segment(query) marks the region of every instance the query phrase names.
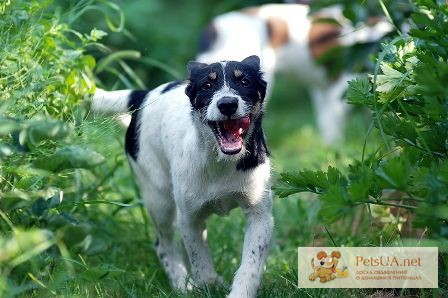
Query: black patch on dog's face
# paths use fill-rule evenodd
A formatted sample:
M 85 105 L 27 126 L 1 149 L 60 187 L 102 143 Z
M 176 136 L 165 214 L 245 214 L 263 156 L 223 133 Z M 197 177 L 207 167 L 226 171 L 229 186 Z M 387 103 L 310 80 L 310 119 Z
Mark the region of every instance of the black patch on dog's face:
M 143 90 L 132 91 L 129 96 L 128 109 L 132 112 L 132 116 L 131 121 L 126 133 L 125 142 L 125 151 L 136 161 L 139 150 L 138 140 L 139 134 L 139 126 L 141 114 L 141 108 L 144 100 L 149 91 Z
M 189 83 L 185 91 L 190 100 L 193 109 L 193 113 L 196 113 L 203 124 L 208 125 L 213 132 L 219 143 L 225 134 L 229 132 L 223 123 L 230 120 L 230 116 L 221 115 L 221 120 L 207 118 L 207 111 L 215 95 L 220 97 L 224 86 L 233 94 L 242 100 L 244 105 L 244 115 L 238 115 L 238 117 L 250 118 L 250 128 L 241 133 L 239 139 L 243 138 L 243 143 L 246 148 L 246 153 L 240 160 L 237 165 L 237 170 L 250 170 L 263 163 L 269 153 L 266 144 L 263 131 L 261 125 L 263 114 L 262 108 L 265 95 L 266 95 L 266 83 L 263 79 L 260 69 L 260 59 L 256 56 L 251 56 L 240 62 L 234 61 L 228 61 L 220 63 L 207 64 L 196 62 L 191 62 L 188 64 L 189 76 Z M 237 154 L 240 150 L 228 151 L 220 142 L 221 150 L 226 154 Z M 227 126 L 238 125 L 238 122 L 231 124 L 227 123 Z M 214 100 L 212 104 L 217 104 Z
M 262 79 L 262 75 L 260 71 L 259 59 L 254 59 L 252 55 L 241 62 L 236 62 L 232 61 L 228 62 L 225 69 L 226 75 L 227 80 L 230 88 L 237 91 L 238 93 L 246 103 L 249 103 L 253 106 L 258 103 L 262 104 L 266 94 L 266 82 Z
M 214 93 L 223 87 L 224 83 L 224 76 L 222 66 L 220 63 L 207 64 L 196 62 L 191 62 L 187 65 L 189 73 L 189 83 L 186 88 L 185 92 L 189 99 L 194 110 L 198 111 L 208 106 L 212 99 Z
M 224 62 L 224 66 L 220 63 L 207 64 L 196 62 L 191 62 L 188 64 L 189 78 L 189 83 L 185 91 L 186 94 L 190 99 L 193 109 L 202 113 L 201 118 L 205 119 L 204 111 L 200 111 L 209 105 L 215 92 L 219 91 L 223 87 L 225 83 L 239 95 L 247 103 L 254 107 L 258 103 L 262 104 L 266 93 L 266 83 L 263 79 L 260 69 L 260 59 L 256 56 L 251 56 L 240 62 L 232 61 Z M 237 77 L 234 72 L 241 73 Z

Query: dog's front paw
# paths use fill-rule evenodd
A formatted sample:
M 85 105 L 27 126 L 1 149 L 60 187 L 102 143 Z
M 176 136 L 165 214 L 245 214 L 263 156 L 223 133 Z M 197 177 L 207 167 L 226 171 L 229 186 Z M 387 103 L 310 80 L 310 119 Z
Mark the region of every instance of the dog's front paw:
M 193 290 L 193 285 L 190 279 L 188 278 L 182 278 L 184 279 L 179 278 L 171 283 L 173 288 L 174 288 L 185 294 L 190 291 Z
M 222 287 L 227 288 L 229 287 L 229 284 L 225 282 L 224 278 L 222 276 L 218 275 L 215 281 L 215 283 Z
M 228 298 L 244 298 L 255 297 L 255 293 L 254 295 L 250 295 L 247 291 L 233 290 L 231 290 L 231 291 L 227 297 Z
M 226 297 L 231 298 L 255 298 L 257 293 L 257 289 L 256 287 L 246 286 L 237 286 L 239 287 L 232 286 L 232 288 L 228 296 Z
M 182 263 L 177 265 L 179 266 L 173 266 L 166 268 L 167 272 L 171 286 L 171 287 L 176 289 L 184 293 L 193 289 L 193 286 L 190 277 L 189 277 L 185 268 Z
M 315 281 L 316 277 L 315 274 L 311 274 L 309 277 L 310 282 L 311 281 Z

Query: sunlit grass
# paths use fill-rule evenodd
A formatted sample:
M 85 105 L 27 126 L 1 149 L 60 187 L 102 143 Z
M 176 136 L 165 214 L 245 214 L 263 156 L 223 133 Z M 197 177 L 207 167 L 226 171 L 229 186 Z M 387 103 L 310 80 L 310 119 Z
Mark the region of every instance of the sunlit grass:
M 149 296 L 185 296 L 170 289 L 166 276 L 159 264 L 152 245 L 155 233 L 146 212 L 142 207 L 120 208 L 104 205 L 90 205 L 92 220 L 107 239 L 105 246 L 98 254 L 71 256 L 76 262 L 84 263 L 85 269 L 81 275 L 65 283 L 61 293 L 68 296 L 92 297 L 103 296 L 119 297 L 124 296 L 138 297 Z M 265 124 L 265 128 L 273 159 L 273 174 L 274 178 L 282 171 L 300 170 L 304 168 L 324 168 L 330 165 L 345 165 L 353 159 L 353 154 L 360 154 L 363 140 L 362 130 L 358 129 L 359 135 L 352 135 L 348 141 L 336 148 L 330 148 L 323 143 L 315 125 L 311 105 L 306 93 L 303 89 L 283 91 L 276 89 L 269 104 Z M 267 261 L 262 288 L 260 292 L 261 297 L 288 297 L 292 295 L 300 297 L 330 295 L 326 290 L 296 290 L 297 246 L 321 245 L 326 246 L 333 246 L 324 226 L 316 219 L 320 201 L 310 194 L 302 194 L 283 199 L 276 198 L 274 207 L 275 227 L 275 235 L 271 251 Z M 244 231 L 244 217 L 241 210 L 235 210 L 226 218 L 213 216 L 208 220 L 209 242 L 217 270 L 229 284 L 240 262 Z M 116 155 L 124 157 L 123 146 L 124 129 L 112 121 L 103 121 L 97 119 L 85 128 L 96 149 L 114 159 Z M 123 163 L 105 183 L 105 187 L 110 184 L 123 189 L 122 194 L 134 201 L 137 192 L 132 191 L 133 185 L 127 163 Z M 351 220 L 338 222 L 339 229 L 332 226 L 326 227 L 341 244 L 351 239 L 346 231 L 351 229 Z M 226 290 L 222 288 L 198 289 L 186 296 L 217 297 L 225 295 Z M 368 119 L 363 120 L 355 113 L 355 123 L 348 123 L 357 127 L 367 126 Z M 102 276 L 98 268 L 104 265 L 110 267 L 110 272 Z M 348 293 L 341 290 L 331 293 L 343 298 Z M 279 84 L 280 88 L 292 83 L 284 78 Z M 91 199 L 102 198 L 101 192 L 93 195 Z M 61 291 L 61 284 L 55 284 L 55 290 Z M 118 197 L 105 199 L 119 200 Z
M 42 177 L 35 172 L 28 175 L 11 171 L 6 178 L 1 177 L 6 189 L 13 188 L 22 189 L 24 207 L 2 214 L 2 233 L 0 237 L 2 252 L 8 252 L 18 238 L 24 240 L 21 250 L 15 250 L 19 257 L 7 263 L 7 269 L 0 267 L 0 296 L 41 297 L 224 297 L 228 290 L 224 288 L 205 288 L 182 294 L 171 289 L 153 248 L 155 232 L 145 209 L 141 203 L 123 150 L 125 129 L 110 118 L 84 117 L 80 108 L 82 97 L 88 98 L 88 92 L 74 84 L 70 98 L 65 87 L 80 75 L 61 75 L 60 71 L 83 70 L 90 58 L 71 66 L 70 51 L 55 52 L 50 42 L 44 49 L 48 57 L 67 59 L 38 65 L 44 56 L 36 50 L 41 44 L 41 34 L 33 34 L 24 26 L 16 32 L 18 39 L 12 45 L 9 25 L 0 38 L 7 47 L 1 55 L 5 62 L 0 68 L 5 89 L 0 98 L 10 102 L 11 89 L 18 104 L 10 108 L 11 116 L 30 117 L 48 107 L 47 113 L 70 123 L 73 132 L 64 142 L 94 149 L 105 157 L 105 163 L 89 170 L 77 168 Z M 337 290 L 313 289 L 309 290 L 297 289 L 297 246 L 365 246 L 392 243 L 401 239 L 396 224 L 381 223 L 364 207 L 353 208 L 346 216 L 327 226 L 317 216 L 320 206 L 319 198 L 311 194 L 302 193 L 281 199 L 276 196 L 274 205 L 275 235 L 265 269 L 259 297 L 357 297 L 370 295 L 377 290 L 341 289 Z M 354 109 L 348 116 L 345 141 L 331 147 L 324 144 L 315 125 L 314 113 L 305 88 L 296 86 L 296 80 L 284 76 L 278 79 L 273 95 L 268 105 L 264 125 L 272 157 L 272 174 L 275 181 L 281 172 L 308 169 L 326 169 L 330 164 L 343 170 L 355 159 L 361 159 L 364 142 L 371 120 L 366 111 Z M 160 45 L 150 50 L 145 47 L 144 58 L 137 58 L 130 54 L 120 58 L 137 59 L 134 63 L 150 69 L 157 68 L 164 70 L 166 74 L 148 79 L 116 57 L 101 60 L 97 72 L 103 68 L 113 72 L 109 81 L 117 80 L 116 86 L 139 86 L 155 84 L 166 77 L 178 77 L 184 68 L 185 58 Z M 228 218 L 213 216 L 208 220 L 209 242 L 217 270 L 229 285 L 240 262 L 244 232 L 244 217 L 241 210 L 234 210 Z M 59 197 L 62 204 L 45 209 L 37 203 L 45 202 L 42 198 L 30 197 L 43 184 L 64 190 Z M 166 32 L 178 34 L 170 37 L 178 39 L 192 33 L 189 25 L 179 27 L 178 22 L 169 22 L 166 15 L 159 14 L 167 28 L 156 28 L 160 38 L 167 38 Z M 5 165 L 1 165 L 0 172 L 34 160 L 22 153 L 17 154 Z M 94 0 L 83 0 L 67 15 L 72 23 L 80 17 L 79 11 L 93 4 Z M 405 290 L 394 293 L 422 296 L 443 296 L 441 291 Z M 36 147 L 32 157 L 51 154 L 60 143 L 47 143 L 51 145 L 45 150 Z M 371 134 L 367 142 L 366 157 L 378 146 L 378 136 Z M 197 25 L 196 10 L 189 9 L 190 21 Z M 125 8 L 133 7 L 136 13 L 141 5 L 128 3 Z M 39 239 L 48 229 L 52 232 L 48 239 Z M 145 34 L 148 23 L 138 21 L 145 28 L 136 31 Z M 43 77 L 40 66 L 53 72 L 43 72 L 49 77 Z M 92 87 L 89 80 L 85 85 L 78 82 L 84 89 Z M 390 217 L 389 209 L 384 208 L 379 211 Z M 148 9 L 157 4 L 153 1 L 144 7 Z M 178 20 L 177 11 L 172 10 L 173 19 Z M 94 11 L 102 13 L 101 6 L 95 7 Z M 16 57 L 9 57 L 15 50 L 19 51 Z M 184 38 L 183 43 L 191 43 L 191 38 Z M 0 203 L 1 210 L 5 205 L 2 196 Z M 162 57 L 177 58 L 173 62 Z M 113 8 L 106 0 L 103 5 Z M 28 2 L 20 1 L 25 7 Z M 44 28 L 36 25 L 35 30 Z M 181 63 L 182 68 L 174 68 Z M 7 108 L 1 104 L 0 110 Z

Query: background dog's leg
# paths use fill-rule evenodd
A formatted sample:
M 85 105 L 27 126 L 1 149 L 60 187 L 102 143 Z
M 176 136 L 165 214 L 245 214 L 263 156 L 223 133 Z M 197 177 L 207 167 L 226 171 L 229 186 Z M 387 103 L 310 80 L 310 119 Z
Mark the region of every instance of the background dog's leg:
M 349 75 L 342 75 L 338 80 L 326 88 L 322 87 L 315 87 L 310 90 L 315 112 L 317 116 L 317 123 L 321 134 L 324 140 L 328 144 L 332 144 L 342 139 L 345 126 L 345 116 L 349 107 L 348 106 L 344 99 L 344 94 L 348 85 L 347 81 L 353 77 Z
M 189 218 L 186 212 L 178 212 L 179 220 L 179 228 L 181 232 L 185 248 L 190 261 L 192 274 L 194 279 L 198 286 L 200 286 L 217 282 L 222 283 L 222 280 L 215 271 L 207 243 L 205 222 L 203 219 Z
M 233 298 L 250 297 L 255 297 L 260 283 L 264 265 L 272 235 L 273 227 L 273 220 L 271 211 L 272 207 L 272 198 L 270 197 L 262 203 L 268 203 L 262 206 L 254 206 L 245 210 L 246 220 L 246 227 L 241 265 L 235 275 L 231 290 L 229 297 Z
M 157 238 L 155 244 L 155 249 L 161 264 L 167 274 L 171 284 L 174 287 L 183 290 L 187 290 L 186 276 L 187 278 L 187 271 L 178 248 L 174 240 L 175 222 L 175 205 L 169 193 L 162 193 L 157 191 L 147 182 L 146 184 L 140 186 L 140 191 L 148 208 L 150 215 L 157 231 Z

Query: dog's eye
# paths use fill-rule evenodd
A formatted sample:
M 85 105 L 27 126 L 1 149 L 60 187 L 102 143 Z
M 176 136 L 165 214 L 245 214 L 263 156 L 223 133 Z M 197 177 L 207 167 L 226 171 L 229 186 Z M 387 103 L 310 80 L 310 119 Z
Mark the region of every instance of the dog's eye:
M 332 258 L 328 258 L 327 262 L 332 262 L 333 261 Z
M 204 90 L 208 90 L 211 89 L 212 85 L 210 82 L 207 82 L 205 83 L 200 87 Z
M 246 79 L 248 78 L 244 78 L 242 79 L 241 80 L 241 85 L 245 87 L 249 86 L 251 84 L 250 80 Z

